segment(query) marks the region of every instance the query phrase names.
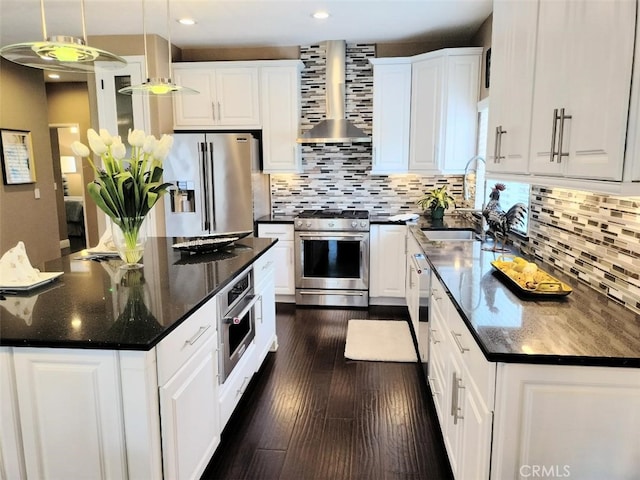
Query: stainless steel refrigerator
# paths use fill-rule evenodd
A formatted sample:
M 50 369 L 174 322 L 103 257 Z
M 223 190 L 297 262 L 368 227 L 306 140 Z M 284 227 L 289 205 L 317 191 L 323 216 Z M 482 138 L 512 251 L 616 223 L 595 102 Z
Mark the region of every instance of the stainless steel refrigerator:
M 163 181 L 172 183 L 173 187 L 165 198 L 165 219 L 167 236 L 181 237 L 200 236 L 219 233 L 254 230 L 254 219 L 269 213 L 270 208 L 269 187 L 269 176 L 259 173 L 259 142 L 249 133 L 175 133 L 172 151 L 164 163 Z

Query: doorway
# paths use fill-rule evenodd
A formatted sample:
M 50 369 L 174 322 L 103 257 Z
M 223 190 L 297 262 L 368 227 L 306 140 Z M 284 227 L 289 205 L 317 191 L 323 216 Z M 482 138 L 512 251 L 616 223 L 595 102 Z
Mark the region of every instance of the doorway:
M 73 153 L 70 145 L 75 141 L 80 141 L 79 124 L 53 124 L 49 126 L 53 153 L 53 159 L 57 166 L 59 165 L 63 197 L 63 204 L 59 206 L 59 221 L 63 222 L 66 227 L 67 237 L 71 254 L 87 247 L 87 230 L 86 211 L 84 197 L 84 181 L 81 164 L 82 160 Z M 60 229 L 65 232 L 65 227 Z

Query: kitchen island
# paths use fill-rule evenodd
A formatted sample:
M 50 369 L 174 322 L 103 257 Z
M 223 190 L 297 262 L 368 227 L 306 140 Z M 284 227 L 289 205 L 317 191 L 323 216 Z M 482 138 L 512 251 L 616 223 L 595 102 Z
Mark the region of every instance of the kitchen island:
M 65 272 L 59 279 L 36 290 L 0 298 L 0 470 L 1 478 L 190 478 L 203 471 L 219 442 L 221 431 L 255 371 L 260 367 L 268 350 L 277 347 L 275 332 L 275 307 L 272 248 L 276 241 L 249 237 L 236 242 L 234 247 L 202 255 L 184 254 L 172 248 L 173 238 L 150 238 L 146 244 L 143 269 L 128 271 L 120 269 L 120 260 L 106 257 L 84 260 L 78 253 L 45 263 L 40 270 Z M 255 337 L 224 384 L 218 381 L 219 350 L 218 293 L 249 272 L 253 280 Z
M 573 288 L 571 295 L 555 298 L 537 297 L 518 291 L 500 276 L 490 264 L 502 254 L 484 250 L 478 241 L 428 241 L 419 226 L 409 226 L 409 233 L 420 245 L 430 267 L 429 328 L 427 378 L 455 479 L 519 479 L 540 476 L 544 478 L 619 479 L 634 478 L 640 470 L 640 456 L 637 448 L 640 420 L 640 316 L 550 266 L 538 263 L 541 268 Z

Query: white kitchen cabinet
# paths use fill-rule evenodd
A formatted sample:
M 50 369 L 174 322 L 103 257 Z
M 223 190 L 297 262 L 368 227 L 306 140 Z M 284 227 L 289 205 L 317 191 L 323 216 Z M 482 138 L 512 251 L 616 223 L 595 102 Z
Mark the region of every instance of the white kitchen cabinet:
M 537 33 L 538 1 L 516 2 L 509 0 L 494 0 L 491 58 L 491 85 L 487 147 L 486 172 L 498 173 L 527 174 L 528 170 L 535 58 Z
M 384 58 L 370 60 L 373 65 L 373 144 L 372 174 L 382 174 L 406 172 L 408 168 L 411 109 L 411 64 L 408 58 Z
M 532 478 L 533 468 L 546 468 L 550 472 L 547 477 L 577 478 L 588 480 L 610 479 L 615 480 L 636 478 L 640 469 L 640 457 L 638 453 L 638 435 L 640 425 L 640 370 L 632 368 L 545 365 L 499 364 L 498 368 L 495 416 L 495 431 L 491 475 L 493 480 Z
M 411 115 L 409 171 L 419 173 L 463 173 L 467 162 L 476 153 L 477 117 L 477 105 L 479 92 L 481 48 L 458 48 L 440 50 L 412 57 Z
M 260 72 L 262 124 L 263 169 L 264 173 L 293 173 L 302 171 L 300 146 L 297 142 L 300 130 L 300 74 L 303 64 L 299 61 L 282 61 L 276 66 L 262 67 Z
M 428 375 L 429 384 L 440 423 L 445 445 L 454 476 L 458 480 L 488 478 L 491 449 L 494 392 L 495 386 L 495 364 L 486 360 L 448 296 L 444 287 L 433 273 L 431 281 L 430 325 L 431 323 Z
M 127 478 L 127 459 L 119 375 L 118 351 L 67 349 L 14 348 L 13 353 L 23 448 L 27 478 L 63 478 L 110 479 Z
M 275 271 L 275 293 L 279 296 L 277 301 L 286 301 L 293 302 L 295 293 L 294 236 L 294 229 L 293 224 L 281 223 L 258 223 L 258 237 L 263 238 L 277 238 L 278 242 L 272 247 L 276 266 Z
M 618 181 L 622 179 L 626 129 L 630 94 L 636 15 L 636 2 L 618 0 L 607 2 L 542 1 L 539 5 L 529 171 L 538 175 Z
M 254 263 L 254 280 L 255 284 L 254 291 L 260 298 L 256 304 L 255 311 L 256 312 L 255 321 L 256 337 L 255 335 L 257 365 L 259 369 L 269 351 L 275 351 L 278 346 L 276 332 L 275 289 L 274 273 L 275 273 L 276 256 L 273 247 Z
M 179 95 L 174 97 L 174 129 L 209 128 L 261 128 L 259 85 L 259 67 L 236 62 L 198 62 L 196 63 L 177 63 L 172 66 L 176 84 L 187 86 L 200 92 L 198 95 Z
M 370 281 L 369 290 L 370 302 L 374 304 L 385 304 L 384 296 L 396 299 L 404 299 L 405 293 L 406 235 L 407 226 L 403 225 L 385 225 L 375 224 L 370 226 Z
M 1 480 L 19 480 L 26 479 L 24 453 L 21 443 L 21 433 L 17 394 L 15 387 L 15 376 L 13 362 L 12 349 L 5 347 L 0 347 L 0 354 L 0 476 Z
M 178 479 L 199 479 L 220 441 L 220 432 L 219 411 L 214 407 L 218 399 L 217 382 L 218 367 L 216 347 L 217 337 L 214 335 L 204 342 L 201 346 L 175 375 L 159 388 L 160 406 L 160 413 L 162 421 L 162 444 L 164 477 Z

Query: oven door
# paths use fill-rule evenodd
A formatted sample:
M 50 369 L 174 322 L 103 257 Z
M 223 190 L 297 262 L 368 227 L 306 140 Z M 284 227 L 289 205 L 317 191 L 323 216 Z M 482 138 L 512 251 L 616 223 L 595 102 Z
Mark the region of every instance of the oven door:
M 369 276 L 369 232 L 313 232 L 297 231 L 295 235 L 295 248 L 296 256 L 295 267 L 296 289 L 303 289 L 368 290 Z
M 236 306 L 225 315 L 220 315 L 219 326 L 220 337 L 219 340 L 219 358 L 220 372 L 219 383 L 222 384 L 230 375 L 234 367 L 238 362 L 255 337 L 255 306 L 260 297 L 248 294 L 244 297 Z

